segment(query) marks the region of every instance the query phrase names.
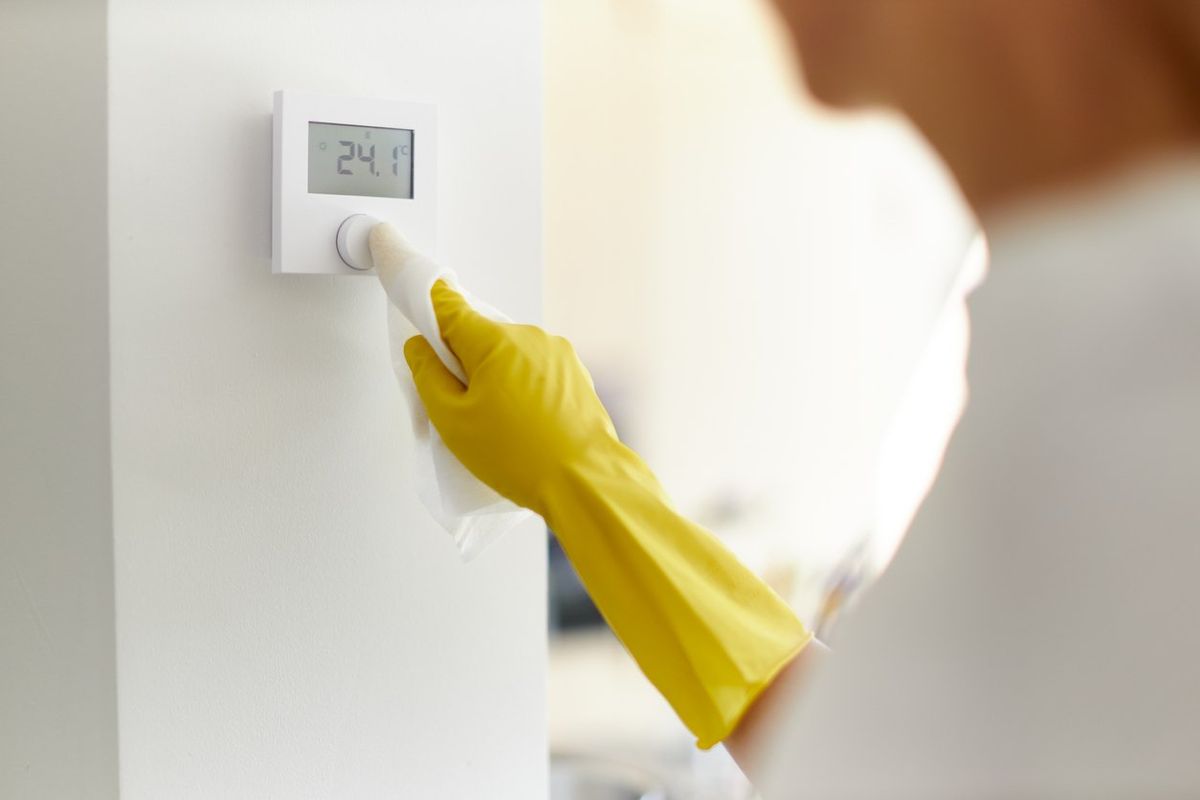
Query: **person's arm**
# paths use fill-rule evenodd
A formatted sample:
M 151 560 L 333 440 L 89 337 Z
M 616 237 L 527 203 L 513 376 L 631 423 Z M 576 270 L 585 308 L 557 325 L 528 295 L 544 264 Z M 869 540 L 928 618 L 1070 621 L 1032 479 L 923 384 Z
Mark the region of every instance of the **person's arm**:
M 440 282 L 433 286 L 432 300 L 443 339 L 459 360 L 467 377 L 466 386 L 445 368 L 428 342 L 415 336 L 404 349 L 428 416 L 449 448 L 473 474 L 509 499 L 542 515 L 558 538 L 602 616 L 704 749 L 728 737 L 754 702 L 806 646 L 811 636 L 784 601 L 731 554 L 716 537 L 676 512 L 647 464 L 619 440 L 584 368 L 568 342 L 532 326 L 497 323 L 474 311 L 459 294 Z M 401 268 L 409 249 L 389 226 L 378 226 L 370 239 L 381 274 Z
M 595 445 L 568 466 L 561 482 L 554 481 L 539 509 L 553 530 L 600 612 L 642 669 L 697 738 L 698 745 L 705 749 L 726 739 L 752 704 L 807 645 L 811 636 L 783 600 L 732 555 L 715 536 L 677 513 L 644 463 L 624 445 L 614 442 Z
M 769 755 L 796 697 L 802 690 L 814 670 L 819 668 L 823 660 L 828 657 L 829 649 L 819 640 L 814 638 L 778 675 L 750 706 L 731 735 L 724 742 L 725 747 L 744 773 L 753 781 L 765 758 Z

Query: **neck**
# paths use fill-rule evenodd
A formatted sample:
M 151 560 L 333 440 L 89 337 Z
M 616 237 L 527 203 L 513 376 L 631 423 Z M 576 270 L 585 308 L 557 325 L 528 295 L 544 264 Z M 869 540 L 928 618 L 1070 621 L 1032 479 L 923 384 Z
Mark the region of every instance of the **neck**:
M 1154 155 L 1200 147 L 1200 84 L 1195 63 L 1179 54 L 1191 50 L 1166 46 L 1160 31 L 1151 36 L 1145 27 L 1132 24 L 1089 31 L 1073 31 L 1074 35 L 1023 44 L 1022 51 L 996 54 L 1009 60 L 1009 69 L 977 70 L 976 74 L 930 82 L 934 76 L 925 76 L 924 87 L 937 86 L 943 91 L 912 91 L 905 106 L 911 117 L 946 161 L 972 208 L 982 217 L 1034 195 L 1063 186 L 1084 184 Z M 1013 65 L 1030 65 L 1024 71 Z

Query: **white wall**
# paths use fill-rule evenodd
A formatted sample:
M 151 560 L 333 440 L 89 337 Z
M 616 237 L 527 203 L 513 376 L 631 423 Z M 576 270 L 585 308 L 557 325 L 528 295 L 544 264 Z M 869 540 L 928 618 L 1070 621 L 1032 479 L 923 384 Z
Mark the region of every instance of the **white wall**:
M 540 9 L 536 0 L 459 3 L 417 0 L 271 2 L 110 0 L 110 168 L 113 446 L 122 797 L 127 798 L 537 798 L 545 795 L 544 540 L 532 524 L 466 567 L 416 502 L 404 447 L 409 435 L 386 351 L 383 293 L 370 278 L 273 276 L 269 272 L 271 91 L 281 88 L 431 101 L 440 107 L 440 253 L 484 296 L 524 320 L 540 312 Z
M 0 301 L 0 797 L 13 800 L 29 798 L 114 798 L 117 790 L 116 707 L 113 630 L 112 534 L 110 497 L 105 180 L 105 3 L 101 0 L 4 0 L 0 7 L 0 240 L 2 244 Z

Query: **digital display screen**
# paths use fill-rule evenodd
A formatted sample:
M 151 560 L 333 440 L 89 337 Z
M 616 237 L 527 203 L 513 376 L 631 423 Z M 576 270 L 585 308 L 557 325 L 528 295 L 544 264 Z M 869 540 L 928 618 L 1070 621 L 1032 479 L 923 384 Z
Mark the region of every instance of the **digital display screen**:
M 413 195 L 413 130 L 310 122 L 308 149 L 308 193 L 314 193 L 412 199 Z

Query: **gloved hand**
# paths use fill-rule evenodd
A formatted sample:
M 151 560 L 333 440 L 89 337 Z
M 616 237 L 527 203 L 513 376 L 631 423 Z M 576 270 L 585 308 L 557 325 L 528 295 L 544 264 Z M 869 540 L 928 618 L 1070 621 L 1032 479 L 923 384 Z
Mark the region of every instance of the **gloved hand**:
M 470 382 L 467 388 L 447 370 L 425 338 L 417 335 L 406 342 L 405 354 L 429 416 L 448 447 L 475 476 L 509 499 L 546 517 L 545 501 L 549 483 L 558 482 L 582 458 L 618 444 L 611 420 L 597 397 L 591 379 L 568 342 L 533 326 L 498 323 L 475 312 L 458 293 L 439 280 L 430 292 L 443 339 L 458 358 Z
M 506 497 L 541 514 L 556 535 L 601 613 L 642 669 L 705 748 L 725 739 L 757 696 L 811 639 L 789 607 L 715 538 L 674 511 L 656 479 L 640 458 L 620 441 L 586 371 L 568 342 L 534 327 L 493 322 L 474 311 L 460 295 L 439 281 L 433 286 L 432 299 L 444 341 L 461 362 L 469 383 L 465 386 L 445 368 L 428 342 L 418 335 L 406 343 L 405 354 L 429 417 L 450 449 L 472 473 Z

